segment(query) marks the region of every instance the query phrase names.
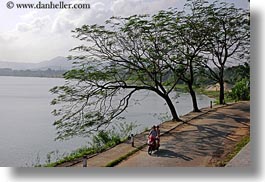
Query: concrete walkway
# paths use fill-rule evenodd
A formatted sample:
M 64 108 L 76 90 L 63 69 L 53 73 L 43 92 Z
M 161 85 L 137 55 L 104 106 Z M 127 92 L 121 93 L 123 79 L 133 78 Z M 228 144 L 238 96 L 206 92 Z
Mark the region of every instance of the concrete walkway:
M 120 163 L 117 167 L 192 167 L 205 167 L 216 166 L 217 163 L 225 159 L 239 141 L 245 136 L 249 134 L 249 129 L 250 123 L 249 116 L 249 103 L 245 102 L 241 102 L 225 107 L 216 109 L 216 110 L 191 120 L 191 121 L 178 127 L 161 137 L 161 149 L 151 156 L 148 155 L 145 148 L 126 160 Z
M 228 154 L 242 137 L 249 134 L 250 118 L 250 107 L 249 102 L 241 102 L 226 106 L 216 106 L 212 109 L 208 108 L 203 109 L 201 113 L 190 113 L 180 118 L 186 122 L 175 122 L 169 121 L 165 122 L 160 125 L 161 133 L 161 147 L 159 151 L 150 156 L 147 153 L 147 147 L 144 147 L 146 143 L 148 132 L 143 132 L 135 137 L 135 145 L 133 148 L 129 141 L 116 146 L 104 152 L 92 156 L 88 156 L 87 163 L 87 167 L 103 167 L 112 162 L 130 153 L 137 151 L 136 153 L 117 165 L 117 167 L 164 167 L 204 166 L 213 166 Z M 62 164 L 57 167 L 83 167 L 82 159 Z M 137 148 L 142 148 L 138 152 Z
M 250 156 L 251 146 L 250 148 L 251 144 L 249 143 L 232 159 L 226 166 L 227 167 L 250 167 L 251 165 L 251 154 Z

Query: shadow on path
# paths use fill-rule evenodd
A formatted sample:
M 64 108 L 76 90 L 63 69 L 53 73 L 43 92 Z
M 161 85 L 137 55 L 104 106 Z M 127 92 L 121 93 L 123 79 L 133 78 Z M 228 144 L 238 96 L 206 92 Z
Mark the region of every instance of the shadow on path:
M 179 153 L 177 153 L 173 151 L 165 149 L 161 149 L 157 151 L 153 154 L 157 156 L 155 157 L 160 157 L 175 158 L 180 158 L 186 161 L 190 161 L 194 159 L 192 158 Z
M 215 111 L 203 116 L 197 118 L 199 122 L 193 122 L 185 123 L 182 130 L 178 131 L 171 131 L 167 136 L 171 137 L 171 140 L 166 142 L 165 147 L 166 148 L 172 151 L 177 151 L 186 154 L 192 154 L 192 156 L 204 157 L 207 156 L 221 156 L 225 151 L 225 144 L 228 143 L 232 144 L 236 142 L 234 138 L 231 138 L 231 134 L 235 137 L 242 137 L 242 134 L 236 134 L 235 131 L 241 128 L 248 128 L 250 120 L 248 116 L 238 114 L 244 109 L 248 111 L 247 107 L 239 106 L 233 106 L 233 112 L 227 109 L 220 109 L 220 111 Z M 179 154 L 170 153 L 172 157 L 179 157 Z M 164 155 L 162 150 L 162 155 Z

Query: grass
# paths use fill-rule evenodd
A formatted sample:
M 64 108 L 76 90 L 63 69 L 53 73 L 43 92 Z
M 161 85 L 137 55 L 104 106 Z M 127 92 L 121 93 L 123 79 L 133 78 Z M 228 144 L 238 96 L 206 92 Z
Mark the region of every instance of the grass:
M 196 89 L 197 92 L 201 94 L 206 95 L 211 98 L 218 100 L 219 96 L 219 91 L 208 91 L 204 89 Z
M 124 141 L 115 142 L 111 141 L 101 147 L 95 148 L 91 148 L 87 147 L 81 148 L 73 152 L 69 155 L 59 160 L 58 161 L 43 165 L 44 168 L 45 167 L 55 167 L 66 162 L 74 161 L 83 158 L 85 156 L 96 154 L 107 150 L 114 146 L 118 145 L 120 143 Z M 34 166 L 37 167 L 42 167 L 42 166 Z
M 189 92 L 188 86 L 184 84 L 177 84 L 175 87 L 175 91 L 184 92 L 185 93 Z
M 217 91 L 209 91 L 204 88 L 200 87 L 195 87 L 194 85 L 194 88 L 195 92 L 200 94 L 205 95 L 211 98 L 215 99 L 215 103 L 218 104 L 219 104 L 219 90 Z M 175 90 L 178 91 L 186 93 L 189 93 L 189 89 L 188 89 L 187 85 L 183 84 L 177 84 Z M 225 92 L 225 101 L 228 102 L 232 102 L 235 100 L 232 100 L 229 96 L 229 92 Z
M 216 164 L 216 167 L 222 167 L 226 166 L 229 161 L 234 158 L 245 145 L 249 143 L 250 139 L 250 136 L 245 136 L 234 148 L 226 157 L 224 160 L 220 161 Z
M 118 134 L 112 131 L 116 130 L 115 129 L 115 127 L 109 130 L 103 131 L 99 131 L 97 135 L 93 136 L 92 141 L 90 144 L 92 146 L 88 147 L 85 147 L 78 149 L 70 154 L 64 157 L 63 156 L 57 157 L 57 161 L 53 162 L 50 162 L 51 156 L 51 154 L 55 154 L 53 152 L 47 155 L 48 156 L 46 162 L 46 164 L 42 165 L 35 165 L 35 167 L 55 167 L 63 163 L 73 161 L 73 163 L 80 161 L 84 156 L 90 156 L 107 150 L 127 140 L 128 140 L 128 133 L 132 133 L 131 132 L 134 126 L 132 122 L 131 124 L 122 124 L 115 126 L 118 127 L 118 128 L 121 133 Z
M 63 163 L 76 160 L 83 157 L 84 156 L 91 155 L 97 153 L 98 151 L 94 149 L 90 148 L 82 148 L 78 149 L 79 150 L 73 152 L 69 155 L 55 162 L 49 163 L 50 164 L 46 164 L 42 167 L 55 167 Z
M 215 99 L 215 103 L 218 104 L 219 104 L 219 90 L 217 91 L 209 91 L 202 88 L 197 88 L 195 89 L 197 93 L 205 95 L 209 97 L 210 98 L 211 98 Z M 234 102 L 234 100 L 229 96 L 229 92 L 227 90 L 225 93 L 225 102 L 227 103 Z

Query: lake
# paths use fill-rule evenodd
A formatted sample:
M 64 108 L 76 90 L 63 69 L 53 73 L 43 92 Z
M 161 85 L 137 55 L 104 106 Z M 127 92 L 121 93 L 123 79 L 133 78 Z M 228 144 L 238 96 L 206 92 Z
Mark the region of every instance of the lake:
M 64 84 L 64 80 L 59 78 L 47 78 L 25 77 L 0 77 L 0 166 L 8 166 L 12 167 L 29 166 L 39 163 L 44 163 L 47 158 L 47 153 L 54 151 L 58 152 L 55 157 L 72 151 L 80 147 L 88 144 L 89 138 L 75 138 L 65 141 L 54 141 L 56 134 L 55 127 L 52 125 L 55 119 L 51 112 L 55 108 L 49 104 L 54 97 L 48 90 L 55 86 Z M 123 115 L 126 119 L 126 121 L 133 122 L 135 121 L 138 126 L 134 131 L 136 133 L 141 131 L 147 127 L 150 128 L 153 124 L 158 124 L 162 122 L 161 118 L 166 112 L 170 113 L 164 101 L 155 94 L 142 91 L 134 95 L 134 99 L 142 101 L 138 103 L 131 102 L 130 107 Z M 180 116 L 192 111 L 191 95 L 182 93 L 177 97 L 175 104 L 177 111 Z M 208 107 L 211 99 L 203 95 L 197 95 L 199 108 Z

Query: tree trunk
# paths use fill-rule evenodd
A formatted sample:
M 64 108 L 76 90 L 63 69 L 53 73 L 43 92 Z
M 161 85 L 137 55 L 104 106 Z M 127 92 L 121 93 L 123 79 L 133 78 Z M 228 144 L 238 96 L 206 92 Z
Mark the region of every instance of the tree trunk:
M 193 106 L 193 111 L 196 112 L 201 112 L 198 107 L 196 96 L 196 95 L 193 89 L 191 84 L 188 84 L 189 89 L 192 100 Z
M 219 81 L 220 86 L 219 101 L 219 103 L 222 104 L 220 105 L 225 104 L 224 95 L 224 83 L 223 79 L 220 79 L 220 83 Z
M 179 118 L 174 105 L 173 104 L 169 96 L 167 95 L 166 95 L 162 98 L 164 98 L 171 112 L 173 118 L 172 119 L 172 120 L 177 121 L 181 121 L 181 119 Z
M 193 89 L 194 77 L 193 62 L 193 61 L 195 57 L 194 55 L 190 60 L 189 62 L 190 76 L 190 80 L 187 82 L 189 89 L 190 94 L 192 99 L 193 107 L 193 111 L 196 112 L 200 112 L 199 108 L 198 107 L 196 96 L 196 95 Z

